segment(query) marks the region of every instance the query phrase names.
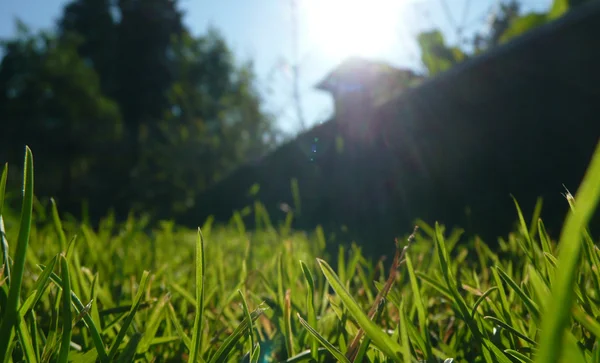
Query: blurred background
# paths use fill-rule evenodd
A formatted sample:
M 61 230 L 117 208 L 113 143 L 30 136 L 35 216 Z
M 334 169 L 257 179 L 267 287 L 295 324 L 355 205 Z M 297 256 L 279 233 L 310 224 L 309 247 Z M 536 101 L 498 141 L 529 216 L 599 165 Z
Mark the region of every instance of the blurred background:
M 33 149 L 36 165 L 36 194 L 41 204 L 54 196 L 63 212 L 94 220 L 112 211 L 123 218 L 132 210 L 161 218 L 177 217 L 195 226 L 231 193 L 225 188 L 204 205 L 202 194 L 217 186 L 242 167 L 262 164 L 268 155 L 335 117 L 335 100 L 330 90 L 316 87 L 349 59 L 405 71 L 417 83 L 403 85 L 410 88 L 557 18 L 590 1 L 544 0 L 226 0 L 215 1 L 179 0 L 0 0 L 0 161 L 11 164 L 9 185 L 18 186 L 25 143 Z M 304 157 L 307 163 L 315 161 L 312 155 L 322 145 L 315 136 Z M 244 188 L 255 182 L 252 171 L 248 171 Z M 284 182 L 283 188 L 293 191 L 295 183 Z M 234 209 L 227 204 L 224 214 L 230 216 Z M 340 139 L 331 138 L 328 145 L 339 145 Z M 300 195 L 306 183 L 300 175 Z M 292 204 L 292 198 L 272 201 Z

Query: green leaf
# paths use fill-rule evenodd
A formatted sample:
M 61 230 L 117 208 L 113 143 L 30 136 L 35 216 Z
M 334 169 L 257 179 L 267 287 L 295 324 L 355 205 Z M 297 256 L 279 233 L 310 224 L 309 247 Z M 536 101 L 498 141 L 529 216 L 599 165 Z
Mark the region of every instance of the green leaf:
M 554 0 L 548 14 L 548 18 L 549 20 L 553 20 L 558 18 L 564 15 L 569 9 L 569 0 Z
M 504 43 L 546 23 L 548 20 L 548 15 L 541 13 L 531 13 L 520 17 L 514 20 L 508 28 L 501 36 L 499 40 L 500 43 Z

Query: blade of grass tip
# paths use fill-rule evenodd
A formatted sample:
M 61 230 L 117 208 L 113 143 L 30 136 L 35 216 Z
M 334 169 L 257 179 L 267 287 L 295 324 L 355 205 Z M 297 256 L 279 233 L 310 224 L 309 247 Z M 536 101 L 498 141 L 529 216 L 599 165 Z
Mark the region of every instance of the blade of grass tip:
M 2 320 L 0 324 L 0 357 L 7 356 L 13 329 L 17 321 L 18 316 L 19 300 L 20 292 L 23 278 L 26 255 L 28 246 L 32 215 L 33 201 L 33 186 L 34 181 L 33 170 L 33 162 L 31 150 L 27 146 L 26 149 L 24 171 L 24 187 L 19 234 L 18 235 L 16 253 L 13 264 L 13 268 L 7 301 Z
M 108 355 L 108 360 L 112 361 L 116 355 L 119 348 L 124 339 L 128 329 L 132 322 L 137 312 L 148 281 L 149 271 L 144 271 L 140 282 L 139 287 L 130 310 L 120 329 L 118 334 L 113 343 Z
M 538 268 L 537 261 L 535 257 L 536 255 L 533 242 L 529 233 L 529 230 L 525 220 L 521 209 L 515 197 L 511 195 L 517 211 L 519 219 L 519 227 L 521 232 L 527 243 L 526 247 L 519 243 L 527 256 L 535 267 Z
M 244 319 L 225 340 L 221 345 L 217 351 L 210 359 L 209 363 L 224 362 L 231 352 L 239 340 L 243 337 L 245 332 L 247 331 L 249 322 L 244 317 Z M 251 315 L 252 321 L 256 321 L 259 316 L 263 314 L 264 310 L 265 309 L 259 308 L 254 310 Z
M 190 352 L 189 361 L 194 363 L 198 361 L 200 357 L 201 352 L 202 320 L 204 308 L 204 289 L 205 269 L 204 246 L 204 239 L 200 228 L 198 228 L 197 237 L 195 259 L 195 264 L 196 282 L 195 287 L 196 297 L 195 316 L 191 341 L 192 346 Z
M 242 302 L 242 306 L 245 317 L 247 321 L 251 322 L 248 326 L 248 335 L 250 339 L 251 345 L 250 344 L 251 350 L 253 346 L 254 348 L 255 342 L 254 333 L 253 329 L 253 325 L 251 321 L 250 311 L 249 311 L 247 302 L 243 293 L 240 289 L 237 289 L 238 293 L 240 296 Z
M 58 363 L 64 363 L 68 362 L 68 358 L 72 333 L 72 328 L 71 321 L 72 323 L 71 300 L 71 289 L 68 263 L 63 254 L 60 257 L 63 288 L 62 291 L 62 322 L 63 328 L 62 332 L 61 345 L 59 354 Z
M 384 331 L 373 322 L 369 318 L 361 309 L 360 307 L 348 292 L 331 267 L 322 259 L 317 260 L 322 271 L 331 286 L 341 299 L 348 310 L 364 331 L 372 340 L 373 344 L 377 347 L 390 358 L 399 362 L 402 360 L 398 353 L 399 347 Z
M 325 348 L 335 357 L 338 362 L 350 363 L 350 360 L 347 359 L 345 355 L 336 348 L 312 327 L 298 314 L 297 315 L 300 322 L 304 327 L 314 338 L 318 340 L 321 345 Z
M 557 362 L 564 348 L 563 339 L 566 327 L 569 322 L 574 293 L 573 288 L 577 271 L 583 231 L 594 212 L 600 197 L 600 155 L 600 143 L 598 143 L 593 158 L 576 195 L 576 207 L 569 212 L 559 240 L 559 255 L 555 281 L 551 289 L 552 295 L 541 323 L 540 349 L 535 361 L 547 363 Z M 573 198 L 569 194 L 568 198 Z
M 538 196 L 530 224 L 529 229 L 529 233 L 532 239 L 535 238 L 537 231 L 538 233 L 537 223 L 540 218 L 543 206 L 543 198 L 539 197 Z
M 307 287 L 307 303 L 308 321 L 311 326 L 317 326 L 317 322 L 315 309 L 314 304 L 314 294 L 315 286 L 313 277 L 307 265 L 302 261 L 300 261 L 301 268 L 303 272 L 306 281 Z M 318 362 L 318 341 L 312 336 L 310 340 L 311 344 L 311 355 L 314 360 Z
M 61 220 L 58 212 L 57 205 L 54 199 L 55 198 L 51 198 L 52 212 L 52 216 L 57 235 L 58 235 L 60 244 L 60 252 L 65 251 L 67 246 L 67 242 L 65 234 L 63 229 Z

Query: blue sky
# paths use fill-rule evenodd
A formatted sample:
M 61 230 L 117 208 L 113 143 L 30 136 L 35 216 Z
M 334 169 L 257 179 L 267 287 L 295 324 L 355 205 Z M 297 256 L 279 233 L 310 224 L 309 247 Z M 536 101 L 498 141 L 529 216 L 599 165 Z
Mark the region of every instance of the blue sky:
M 218 28 L 226 38 L 239 61 L 253 60 L 266 109 L 277 114 L 279 126 L 286 132 L 296 132 L 299 126 L 295 115 L 291 95 L 291 79 L 288 66 L 293 62 L 292 21 L 292 1 L 296 1 L 299 34 L 298 53 L 300 67 L 302 104 L 308 126 L 325 121 L 332 110 L 331 99 L 327 94 L 314 89 L 314 85 L 346 57 L 355 55 L 417 70 L 421 69 L 418 49 L 414 40 L 417 32 L 434 28 L 442 29 L 450 43 L 456 42 L 455 26 L 462 24 L 466 33 L 483 29 L 487 14 L 498 0 L 259 0 L 179 0 L 179 5 L 186 13 L 184 22 L 195 35 L 203 34 L 210 25 Z M 11 37 L 15 32 L 14 18 L 19 17 L 33 30 L 52 28 L 68 0 L 0 0 L 0 38 Z M 552 0 L 523 0 L 526 10 L 545 10 Z

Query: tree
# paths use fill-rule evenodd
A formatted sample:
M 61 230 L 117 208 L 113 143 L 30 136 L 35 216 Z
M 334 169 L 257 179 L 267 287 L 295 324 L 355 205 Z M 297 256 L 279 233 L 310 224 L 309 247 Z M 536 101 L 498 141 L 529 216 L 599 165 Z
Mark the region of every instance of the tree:
M 160 200 L 165 213 L 183 213 L 194 205 L 197 194 L 217 182 L 234 169 L 242 164 L 259 158 L 272 147 L 275 134 L 273 127 L 274 119 L 261 110 L 261 100 L 255 88 L 255 79 L 251 64 L 236 65 L 231 52 L 218 32 L 213 29 L 206 35 L 197 39 L 186 33 L 173 44 L 173 56 L 176 61 L 176 80 L 167 94 L 171 107 L 166 111 L 163 121 L 159 123 L 159 137 L 146 139 L 142 144 L 141 166 L 135 184 L 145 186 L 139 189 L 143 194 L 136 198 L 141 201 Z
M 112 15 L 114 8 L 109 0 L 75 0 L 65 6 L 62 17 L 58 21 L 59 36 L 66 37 L 76 34 L 82 39 L 78 47 L 78 54 L 97 71 L 103 92 L 107 95 L 114 95 L 115 91 L 114 80 L 114 71 L 115 49 L 117 36 L 116 31 L 116 22 Z
M 94 181 L 113 160 L 112 145 L 120 136 L 120 116 L 117 105 L 102 94 L 97 74 L 78 54 L 77 49 L 81 39 L 74 37 L 57 38 L 47 33 L 32 34 L 21 23 L 18 37 L 2 43 L 4 54 L 0 67 L 0 106 L 3 125 L 11 125 L 3 128 L 0 134 L 0 143 L 8 161 L 16 162 L 21 159 L 24 145 L 29 145 L 40 160 L 36 168 L 37 180 L 43 181 L 36 185 L 36 192 L 40 195 L 52 195 L 74 208 L 78 208 L 80 198 L 97 191 L 89 188 L 99 187 L 99 191 L 104 190 Z
M 133 162 L 136 163 L 139 150 L 139 138 L 145 136 L 141 131 L 155 132 L 154 123 L 161 119 L 169 104 L 166 94 L 174 82 L 174 63 L 172 45 L 174 39 L 178 38 L 183 34 L 182 14 L 177 8 L 177 3 L 172 0 L 119 0 L 120 21 L 117 25 L 116 57 L 114 66 L 117 85 L 113 96 L 120 106 L 127 129 L 132 147 Z

